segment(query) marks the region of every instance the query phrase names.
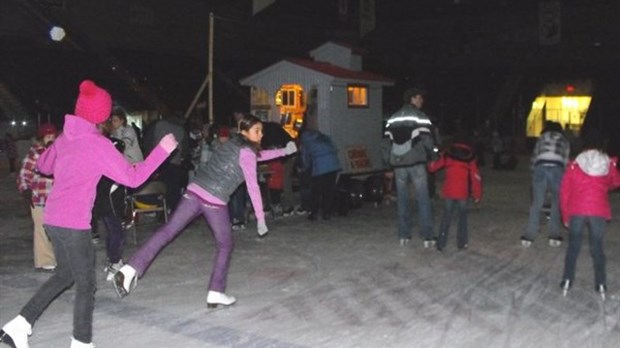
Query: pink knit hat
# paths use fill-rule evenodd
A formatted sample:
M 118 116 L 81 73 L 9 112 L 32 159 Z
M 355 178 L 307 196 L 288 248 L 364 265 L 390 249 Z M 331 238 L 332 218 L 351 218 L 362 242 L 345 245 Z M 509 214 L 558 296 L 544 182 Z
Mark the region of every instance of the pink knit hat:
M 92 81 L 88 80 L 84 80 L 79 87 L 80 92 L 75 106 L 75 110 L 74 114 L 94 124 L 102 123 L 108 119 L 111 113 L 112 101 L 110 94 L 105 90 L 99 87 Z

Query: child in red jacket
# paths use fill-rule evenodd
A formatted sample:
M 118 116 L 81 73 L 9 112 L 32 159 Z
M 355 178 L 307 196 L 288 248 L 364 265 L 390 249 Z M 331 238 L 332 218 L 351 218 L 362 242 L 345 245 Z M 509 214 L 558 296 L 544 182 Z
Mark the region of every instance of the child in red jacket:
M 467 212 L 468 200 L 471 195 L 476 203 L 480 201 L 482 194 L 482 181 L 476 161 L 474 152 L 471 146 L 463 142 L 457 142 L 450 146 L 446 152 L 437 160 L 429 164 L 429 171 L 435 172 L 443 168 L 446 170 L 442 193 L 445 200 L 445 206 L 437 243 L 437 250 L 442 251 L 445 247 L 452 217 L 455 208 L 458 212 L 457 246 L 460 250 L 468 247 Z
M 603 246 L 603 239 L 607 223 L 611 218 L 611 212 L 608 191 L 620 186 L 620 175 L 616 167 L 617 158 L 611 158 L 601 150 L 600 137 L 594 135 L 584 138 L 584 149 L 567 167 L 560 188 L 560 206 L 563 223 L 569 228 L 569 238 L 561 287 L 565 296 L 574 282 L 577 259 L 580 251 L 583 232 L 587 224 L 589 228 L 589 239 L 590 251 L 593 261 L 595 277 L 595 289 L 605 300 L 606 284 L 606 261 Z

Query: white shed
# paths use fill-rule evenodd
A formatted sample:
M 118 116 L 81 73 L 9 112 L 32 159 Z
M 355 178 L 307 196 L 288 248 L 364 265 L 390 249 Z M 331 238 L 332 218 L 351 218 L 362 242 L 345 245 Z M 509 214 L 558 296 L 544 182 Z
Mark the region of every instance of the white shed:
M 344 173 L 361 173 L 382 169 L 380 146 L 382 136 L 382 114 L 383 104 L 382 87 L 393 85 L 393 81 L 383 76 L 361 70 L 362 60 L 359 50 L 340 43 L 328 42 L 309 52 L 312 59 L 296 58 L 287 58 L 241 80 L 242 85 L 251 87 L 251 112 L 265 120 L 280 122 L 291 135 L 296 136 L 298 127 L 305 121 L 309 128 L 318 130 L 330 136 L 339 149 Z

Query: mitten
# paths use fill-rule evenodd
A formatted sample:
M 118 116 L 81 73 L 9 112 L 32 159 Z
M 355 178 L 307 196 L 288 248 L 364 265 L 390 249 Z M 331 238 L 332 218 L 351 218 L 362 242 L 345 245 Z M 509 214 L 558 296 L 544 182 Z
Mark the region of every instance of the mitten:
M 286 155 L 290 155 L 296 152 L 297 152 L 297 147 L 294 141 L 289 141 L 284 149 L 284 151 Z

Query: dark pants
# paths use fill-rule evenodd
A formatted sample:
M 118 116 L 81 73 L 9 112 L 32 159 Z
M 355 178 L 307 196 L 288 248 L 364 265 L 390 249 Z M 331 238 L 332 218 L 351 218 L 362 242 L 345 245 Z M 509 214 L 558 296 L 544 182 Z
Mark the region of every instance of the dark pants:
M 161 166 L 159 180 L 165 183 L 166 187 L 166 193 L 165 195 L 167 208 L 174 212 L 180 200 L 184 189 L 187 185 L 188 181 L 188 171 L 183 166 L 167 163 Z
M 120 220 L 117 216 L 113 214 L 108 214 L 110 215 L 103 216 L 102 219 L 107 231 L 106 240 L 106 253 L 109 263 L 118 263 L 122 258 L 125 241 L 125 233 Z
M 573 281 L 575 277 L 577 259 L 579 255 L 584 231 L 587 224 L 589 227 L 589 241 L 590 253 L 592 258 L 595 276 L 595 286 L 602 285 L 606 285 L 606 259 L 603 246 L 603 240 L 606 226 L 606 222 L 603 217 L 587 216 L 572 216 L 569 221 L 569 241 L 565 258 L 564 279 Z
M 310 209 L 311 213 L 316 214 L 320 210 L 322 210 L 323 214 L 331 214 L 333 210 L 333 205 L 336 192 L 336 185 L 337 171 L 328 173 L 312 177 L 310 185 L 311 195 L 311 205 Z
M 75 283 L 76 287 L 74 302 L 73 325 L 73 337 L 79 341 L 87 343 L 92 341 L 92 325 L 94 305 L 94 294 L 96 290 L 96 283 L 94 267 L 95 263 L 94 250 L 91 240 L 90 230 L 77 230 L 52 226 L 44 225 L 45 231 L 50 238 L 54 247 L 57 264 L 54 274 L 44 283 L 30 300 L 23 308 L 20 313 L 31 325 L 35 322 L 49 304 L 63 292 Z
M 231 218 L 234 223 L 245 223 L 246 217 L 245 215 L 246 211 L 247 189 L 246 184 L 241 184 L 234 192 L 230 197 L 228 205 L 229 213 Z

